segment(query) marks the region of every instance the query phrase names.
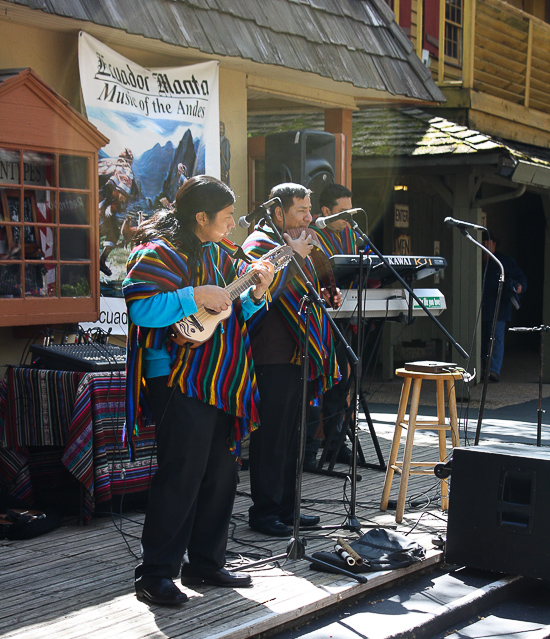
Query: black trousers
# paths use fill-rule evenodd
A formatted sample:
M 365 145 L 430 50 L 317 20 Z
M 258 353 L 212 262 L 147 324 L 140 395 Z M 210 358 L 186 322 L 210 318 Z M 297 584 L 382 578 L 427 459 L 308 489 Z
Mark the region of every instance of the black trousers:
M 301 402 L 301 367 L 293 364 L 277 364 L 273 365 L 255 365 L 260 399 L 260 427 L 250 435 L 249 459 L 251 495 L 253 503 L 249 510 L 249 522 L 255 522 L 291 518 L 294 512 L 297 465 L 298 436 Z
M 174 578 L 179 575 L 184 555 L 187 549 L 190 564 L 204 570 L 216 570 L 224 566 L 229 526 L 237 485 L 237 460 L 228 448 L 228 440 L 234 417 L 213 406 L 186 396 L 177 387 L 174 391 L 166 386 L 166 376 L 147 380 L 151 407 L 157 428 L 156 432 L 158 469 L 152 480 L 142 537 L 142 563 L 136 567 L 136 578 L 153 576 Z
M 334 385 L 322 395 L 322 407 L 320 411 L 317 407 L 308 407 L 308 421 L 306 443 L 306 452 L 316 454 L 319 448 L 320 440 L 316 438 L 320 420 L 323 419 L 323 433 L 325 441 L 324 445 L 330 448 L 336 445 L 342 429 L 349 391 L 348 382 L 349 378 L 348 369 L 348 359 L 346 347 L 339 339 L 335 346 L 336 356 L 341 378 L 338 383 Z M 351 337 L 348 320 L 337 320 L 336 323 L 349 344 Z

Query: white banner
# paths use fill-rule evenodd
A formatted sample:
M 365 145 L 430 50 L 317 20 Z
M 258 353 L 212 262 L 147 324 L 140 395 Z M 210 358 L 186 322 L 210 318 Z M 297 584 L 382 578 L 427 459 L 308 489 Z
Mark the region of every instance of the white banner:
M 109 298 L 101 297 L 100 304 L 100 315 L 98 321 L 94 323 L 88 322 L 82 322 L 80 325 L 84 331 L 100 328 L 106 333 L 119 336 L 127 336 L 127 310 L 125 302 L 123 298 L 115 297 Z
M 86 33 L 79 32 L 79 65 L 81 85 L 88 119 L 111 141 L 100 151 L 98 169 L 100 190 L 101 292 L 103 296 L 120 297 L 126 262 L 133 233 L 139 221 L 172 204 L 178 187 L 193 175 L 206 174 L 220 178 L 220 133 L 218 84 L 219 66 L 217 61 L 175 68 L 147 69 L 122 56 Z

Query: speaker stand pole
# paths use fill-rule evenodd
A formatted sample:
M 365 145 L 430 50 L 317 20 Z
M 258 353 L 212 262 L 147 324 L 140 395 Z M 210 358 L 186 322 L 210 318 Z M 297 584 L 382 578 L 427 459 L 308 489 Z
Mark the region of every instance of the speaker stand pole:
M 474 445 L 478 446 L 480 438 L 482 422 L 486 397 L 491 364 L 494 347 L 495 336 L 498 317 L 505 277 L 503 265 L 493 253 L 486 247 L 471 236 L 465 228 L 459 228 L 460 232 L 468 239 L 477 246 L 492 259 L 495 261 L 500 270 L 499 280 L 495 308 L 492 325 L 490 340 L 489 350 L 484 372 L 482 393 L 479 410 Z
M 544 332 L 550 331 L 550 326 L 530 327 L 515 327 L 507 329 L 513 332 L 540 332 L 539 353 L 539 383 L 537 419 L 537 447 L 542 446 L 542 415 L 544 412 L 542 408 L 543 373 L 544 357 Z

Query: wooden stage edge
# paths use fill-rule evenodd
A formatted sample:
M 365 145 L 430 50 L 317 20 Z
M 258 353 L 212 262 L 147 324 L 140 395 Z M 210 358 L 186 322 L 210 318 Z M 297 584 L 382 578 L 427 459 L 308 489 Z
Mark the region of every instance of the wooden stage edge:
M 274 612 L 251 624 L 247 622 L 233 628 L 208 635 L 208 639 L 240 639 L 254 637 L 262 634 L 300 626 L 307 623 L 309 619 L 317 617 L 323 611 L 348 600 L 352 601 L 370 592 L 392 584 L 415 573 L 419 574 L 432 570 L 443 561 L 443 551 L 434 549 L 426 552 L 426 558 L 405 568 L 383 572 L 363 573 L 368 579 L 367 583 L 362 584 L 345 577 L 345 583 L 337 582 L 331 585 L 333 592 L 328 588 L 317 588 L 318 599 L 305 603 L 295 602 L 296 608 L 283 612 Z

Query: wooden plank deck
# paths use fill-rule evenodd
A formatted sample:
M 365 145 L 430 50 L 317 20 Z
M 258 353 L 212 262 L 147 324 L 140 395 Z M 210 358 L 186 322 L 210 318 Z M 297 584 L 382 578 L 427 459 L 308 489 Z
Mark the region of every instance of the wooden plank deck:
M 431 545 L 431 536 L 446 529 L 446 515 L 439 510 L 438 479 L 412 476 L 407 494 L 413 502 L 424 502 L 425 508 L 407 506 L 404 521 L 395 529 L 419 541 L 428 549 L 426 559 L 405 569 L 383 572 L 367 573 L 368 583 L 360 584 L 351 578 L 311 570 L 307 559 L 281 561 L 252 569 L 254 587 L 246 589 L 226 589 L 204 586 L 184 589 L 191 599 L 178 609 L 150 606 L 135 599 L 133 587 L 133 572 L 137 559 L 143 514 L 125 510 L 122 517 L 96 517 L 84 527 L 71 522 L 43 536 L 24 541 L 0 541 L 0 636 L 7 639 L 62 638 L 138 639 L 168 637 L 176 639 L 239 639 L 252 636 L 289 624 L 299 625 L 308 617 L 324 608 L 396 580 L 416 571 L 428 569 L 442 561 L 442 553 Z M 358 534 L 336 528 L 347 522 L 350 485 L 340 478 L 304 473 L 302 513 L 320 514 L 323 525 L 336 527 L 304 533 L 307 555 L 317 551 L 332 551 L 336 537 L 343 536 L 352 541 Z M 248 528 L 247 513 L 250 503 L 247 471 L 241 471 L 227 558 L 232 566 L 286 553 L 287 539 L 273 539 L 258 534 Z M 365 532 L 372 526 L 395 527 L 394 512 L 380 513 L 379 505 L 385 473 L 379 470 L 359 468 L 362 479 L 357 485 L 356 516 Z M 384 458 L 388 458 L 395 416 L 389 413 L 382 421 L 374 421 Z M 432 432 L 418 436 L 414 452 L 415 459 L 428 460 L 437 455 L 437 442 Z M 368 462 L 377 463 L 369 432 L 361 423 L 360 439 Z M 391 499 L 397 499 L 398 478 L 393 481 Z M 345 467 L 337 465 L 334 470 L 346 471 Z

